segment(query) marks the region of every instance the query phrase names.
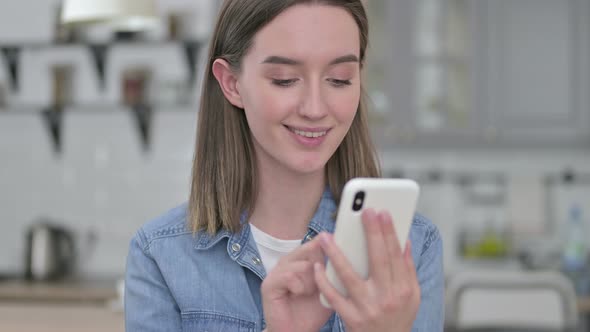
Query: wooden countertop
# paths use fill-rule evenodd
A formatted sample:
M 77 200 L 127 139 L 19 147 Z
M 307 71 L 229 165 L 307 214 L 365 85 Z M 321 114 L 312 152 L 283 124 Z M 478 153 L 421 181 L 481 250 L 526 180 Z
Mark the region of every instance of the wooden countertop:
M 105 281 L 86 281 L 74 280 L 51 283 L 47 282 L 31 282 L 15 280 L 0 282 L 0 331 L 12 331 L 31 332 L 35 331 L 58 332 L 124 332 L 124 317 L 122 304 L 118 297 L 115 280 Z
M 118 297 L 115 280 L 105 281 L 78 281 L 74 280 L 55 282 L 31 282 L 16 280 L 0 282 L 0 301 L 23 301 L 46 302 L 76 302 L 103 303 L 114 300 Z
M 122 311 L 112 310 L 104 305 L 92 305 L 75 303 L 63 304 L 48 304 L 0 302 L 0 331 L 39 332 L 37 331 L 52 332 L 124 332 L 124 315 Z

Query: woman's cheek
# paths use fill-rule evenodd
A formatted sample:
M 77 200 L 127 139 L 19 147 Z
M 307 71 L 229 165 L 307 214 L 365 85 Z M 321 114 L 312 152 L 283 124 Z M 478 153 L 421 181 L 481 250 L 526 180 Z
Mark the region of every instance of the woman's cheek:
M 260 99 L 261 102 L 260 106 L 266 109 L 267 111 L 280 116 L 283 116 L 297 109 L 297 103 L 298 97 L 291 93 L 277 93 L 275 92 L 266 94 Z
M 345 121 L 353 118 L 355 113 L 358 108 L 359 102 L 360 100 L 359 95 L 351 94 L 346 95 L 341 95 L 333 99 L 332 106 L 331 108 L 337 113 L 341 121 Z

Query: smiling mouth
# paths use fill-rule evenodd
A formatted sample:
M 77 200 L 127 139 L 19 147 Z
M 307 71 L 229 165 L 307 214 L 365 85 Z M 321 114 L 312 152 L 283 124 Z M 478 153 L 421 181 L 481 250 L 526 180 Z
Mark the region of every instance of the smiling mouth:
M 296 135 L 308 138 L 316 138 L 325 136 L 327 134 L 328 130 L 314 131 L 306 131 L 293 128 L 285 125 L 285 127 Z

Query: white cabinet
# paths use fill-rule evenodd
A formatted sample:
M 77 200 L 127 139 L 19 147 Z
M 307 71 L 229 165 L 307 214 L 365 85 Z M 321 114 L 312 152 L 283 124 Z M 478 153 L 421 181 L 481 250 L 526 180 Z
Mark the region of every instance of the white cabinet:
M 488 84 L 486 93 L 487 119 L 489 126 L 497 128 L 500 137 L 505 140 L 550 144 L 560 142 L 577 143 L 589 139 L 590 113 L 587 95 L 590 90 L 588 79 L 590 75 L 588 68 L 588 42 L 590 35 L 590 9 L 588 1 L 580 0 L 555 1 L 551 0 L 502 0 L 483 2 L 482 14 L 487 14 L 486 38 L 489 49 L 485 80 Z
M 395 0 L 387 3 L 388 30 L 392 33 L 380 36 L 372 42 L 389 45 L 392 62 L 383 68 L 392 84 L 386 84 L 389 104 L 388 124 L 375 126 L 380 147 L 398 143 L 416 146 L 451 147 L 509 147 L 590 146 L 590 104 L 588 96 L 590 89 L 590 2 L 585 0 L 499 0 L 491 1 L 457 0 L 423 0 L 409 1 Z

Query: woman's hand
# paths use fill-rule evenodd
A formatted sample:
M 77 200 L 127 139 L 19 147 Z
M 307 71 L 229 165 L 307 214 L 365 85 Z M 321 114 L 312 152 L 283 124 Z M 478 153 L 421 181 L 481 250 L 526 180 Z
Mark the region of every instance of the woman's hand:
M 318 237 L 304 244 L 288 255 L 282 258 L 264 280 L 261 287 L 264 313 L 267 326 L 266 331 L 273 332 L 303 332 L 312 331 L 317 332 L 327 322 L 333 311 L 323 307 L 319 300 L 319 290 L 315 282 L 313 267 L 315 263 L 323 264 L 324 258 Z
M 366 280 L 360 277 L 334 242 L 329 234 L 323 233 L 319 235 L 322 248 L 330 260 L 348 293 L 348 297 L 342 296 L 328 281 L 324 270 L 321 265 L 315 265 L 315 279 L 321 292 L 343 320 L 348 331 L 371 331 L 404 332 L 411 331 L 420 303 L 420 290 L 412 257 L 409 240 L 404 252 L 402 252 L 391 218 L 388 214 L 383 212 L 378 214 L 369 209 L 363 212 L 362 218 L 366 236 L 369 259 L 369 275 Z

